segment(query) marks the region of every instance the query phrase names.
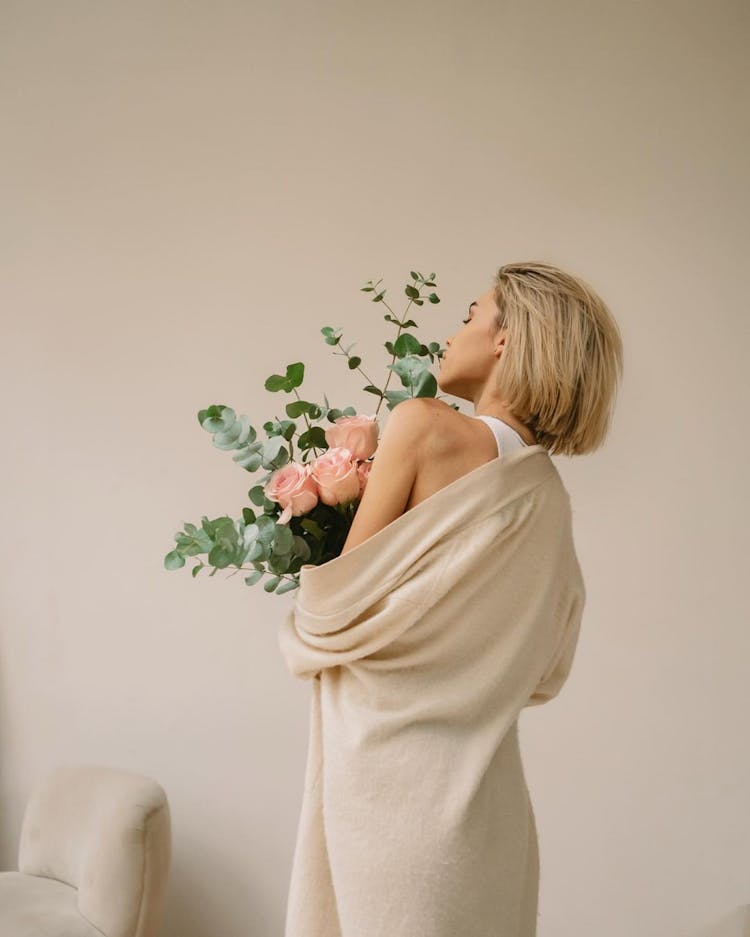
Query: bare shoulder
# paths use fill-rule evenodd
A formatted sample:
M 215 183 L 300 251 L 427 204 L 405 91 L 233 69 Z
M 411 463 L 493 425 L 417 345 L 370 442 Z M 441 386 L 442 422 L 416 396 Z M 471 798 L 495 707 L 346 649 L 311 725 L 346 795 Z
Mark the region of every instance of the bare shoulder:
M 423 411 L 423 423 L 426 433 L 424 441 L 426 449 L 433 458 L 442 457 L 460 448 L 470 444 L 475 437 L 476 422 L 471 419 L 442 400 L 435 398 L 422 398 L 426 405 Z
M 397 421 L 405 430 L 419 433 L 420 450 L 430 450 L 430 454 L 434 456 L 439 448 L 448 448 L 466 438 L 466 417 L 442 400 L 430 397 L 414 397 L 402 401 L 391 412 L 389 422 L 397 416 Z
M 458 478 L 482 464 L 497 457 L 497 445 L 493 435 L 482 422 L 472 418 L 435 398 L 417 398 L 425 402 L 420 407 L 420 414 L 414 407 L 415 417 L 419 418 L 418 430 L 419 452 L 416 477 L 407 505 L 408 510 Z
M 451 410 L 449 406 L 434 398 L 420 397 L 411 397 L 400 402 L 390 411 L 386 424 L 400 427 L 409 430 L 423 430 L 429 427 L 434 420 L 434 416 L 440 409 Z
M 449 463 L 456 460 L 460 466 L 473 458 L 481 460 L 494 458 L 497 453 L 494 437 L 482 423 L 451 406 L 441 399 L 429 397 L 414 397 L 402 401 L 391 412 L 388 423 L 392 421 L 391 434 L 413 442 L 415 434 L 419 441 L 420 459 L 425 458 L 431 461 L 439 458 Z

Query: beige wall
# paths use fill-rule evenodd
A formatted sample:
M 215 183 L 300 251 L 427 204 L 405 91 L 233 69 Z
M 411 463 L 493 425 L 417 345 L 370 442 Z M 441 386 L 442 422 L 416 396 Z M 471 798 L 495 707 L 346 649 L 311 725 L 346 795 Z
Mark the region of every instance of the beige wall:
M 381 276 L 393 311 L 402 311 L 408 270 L 436 271 L 441 302 L 418 313 L 426 340 L 445 339 L 502 262 L 545 259 L 586 277 L 608 300 L 624 334 L 626 374 L 607 448 L 586 459 L 556 459 L 571 494 L 588 603 L 572 678 L 556 702 L 522 715 L 522 742 L 542 848 L 539 937 L 726 937 L 741 934 L 738 907 L 750 902 L 747 549 L 747 288 L 747 5 L 739 3 L 603 2 L 309 4 L 6 2 L 0 32 L 2 143 L 2 530 L 0 552 L 0 868 L 14 868 L 23 808 L 34 783 L 60 761 L 98 761 L 148 773 L 165 785 L 173 809 L 174 859 L 164 937 L 274 937 L 281 932 L 306 756 L 309 685 L 290 677 L 277 650 L 276 627 L 292 602 L 222 574 L 204 579 L 162 569 L 181 522 L 240 511 L 253 478 L 212 446 L 195 413 L 211 403 L 229 403 L 259 426 L 286 403 L 263 390 L 265 376 L 300 358 L 309 365 L 305 394 L 373 411 L 373 400 L 318 335 L 322 325 L 342 325 L 372 375 L 383 376 L 389 326 L 359 287 Z

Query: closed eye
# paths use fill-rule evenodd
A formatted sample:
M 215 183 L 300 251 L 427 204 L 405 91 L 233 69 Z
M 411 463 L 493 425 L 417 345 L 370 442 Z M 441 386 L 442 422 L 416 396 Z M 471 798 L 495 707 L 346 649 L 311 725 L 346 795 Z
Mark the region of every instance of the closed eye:
M 470 318 L 467 318 L 461 321 L 464 323 L 464 324 L 469 322 L 470 320 Z

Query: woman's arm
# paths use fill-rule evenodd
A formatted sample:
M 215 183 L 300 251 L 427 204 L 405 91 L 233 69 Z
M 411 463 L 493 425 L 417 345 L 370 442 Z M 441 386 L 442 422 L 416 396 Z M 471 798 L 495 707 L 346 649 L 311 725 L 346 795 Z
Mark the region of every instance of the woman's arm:
M 401 402 L 391 411 L 374 457 L 362 498 L 356 512 L 342 553 L 366 540 L 403 513 L 407 504 L 419 467 L 419 456 L 428 424 L 428 400 L 421 398 L 411 398 Z

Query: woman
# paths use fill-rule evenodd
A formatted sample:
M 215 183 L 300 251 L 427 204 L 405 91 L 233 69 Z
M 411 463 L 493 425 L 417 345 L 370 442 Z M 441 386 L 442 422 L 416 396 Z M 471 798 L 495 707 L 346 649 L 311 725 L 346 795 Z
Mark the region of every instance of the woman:
M 580 280 L 546 263 L 521 263 L 502 266 L 491 289 L 473 304 L 461 330 L 448 343 L 439 378 L 440 388 L 474 403 L 474 417 L 457 413 L 441 401 L 418 399 L 402 402 L 391 413 L 343 553 L 320 567 L 303 567 L 295 605 L 278 637 L 290 672 L 313 683 L 308 758 L 287 912 L 285 937 L 534 937 L 540 876 L 536 828 L 518 745 L 518 718 L 523 707 L 546 703 L 558 694 L 571 669 L 585 602 L 584 582 L 573 543 L 570 499 L 549 453 L 579 454 L 599 448 L 607 434 L 623 350 L 616 324 L 603 301 Z
M 368 480 L 368 484 L 343 548 L 344 553 L 403 513 L 465 473 L 500 454 L 495 417 L 515 431 L 521 443 L 544 445 L 550 452 L 577 456 L 600 448 L 609 429 L 617 382 L 622 370 L 622 345 L 617 325 L 602 300 L 584 282 L 546 263 L 507 264 L 498 271 L 494 286 L 470 304 L 462 330 L 447 340 L 438 378 L 439 389 L 473 403 L 475 415 L 471 418 L 433 398 L 415 398 L 402 402 L 390 413 Z M 490 416 L 490 434 L 476 417 Z

